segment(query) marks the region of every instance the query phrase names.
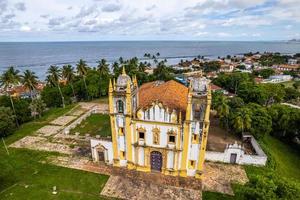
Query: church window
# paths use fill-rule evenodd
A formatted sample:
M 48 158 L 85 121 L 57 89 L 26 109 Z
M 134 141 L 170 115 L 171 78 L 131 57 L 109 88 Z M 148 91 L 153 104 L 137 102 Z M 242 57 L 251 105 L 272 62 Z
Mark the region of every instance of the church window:
M 118 100 L 117 103 L 117 109 L 118 113 L 124 113 L 124 104 L 122 100 Z
M 169 143 L 175 143 L 175 136 L 173 135 L 169 135 Z
M 197 143 L 198 137 L 198 135 L 197 134 L 193 134 L 192 144 L 193 142 L 193 144 Z
M 189 168 L 191 169 L 195 169 L 195 161 L 194 160 L 190 160 L 189 163 Z
M 139 132 L 139 139 L 144 140 L 145 138 L 145 133 L 143 132 Z

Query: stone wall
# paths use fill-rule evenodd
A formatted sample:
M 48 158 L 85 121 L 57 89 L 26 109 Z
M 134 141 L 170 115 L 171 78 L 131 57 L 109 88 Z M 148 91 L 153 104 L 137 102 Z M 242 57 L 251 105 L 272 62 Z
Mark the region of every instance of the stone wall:
M 222 152 L 206 151 L 205 158 L 208 161 L 219 162 L 230 163 L 230 159 L 232 155 L 232 154 L 236 154 L 236 159 L 234 163 L 238 164 L 253 165 L 258 165 L 265 166 L 267 160 L 267 156 L 266 155 L 260 147 L 255 138 L 251 136 L 251 138 L 250 142 L 252 146 L 255 151 L 256 155 L 252 155 L 246 154 L 242 146 L 237 144 L 238 143 L 226 145 L 227 146 L 224 152 Z

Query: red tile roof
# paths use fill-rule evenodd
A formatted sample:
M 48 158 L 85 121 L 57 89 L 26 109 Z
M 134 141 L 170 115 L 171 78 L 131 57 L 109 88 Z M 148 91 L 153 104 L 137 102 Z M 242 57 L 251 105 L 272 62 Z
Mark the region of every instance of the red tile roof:
M 170 109 L 176 109 L 174 110 L 185 112 L 187 106 L 188 88 L 185 86 L 173 80 L 165 82 L 159 81 L 157 81 L 143 84 L 139 89 L 138 93 L 139 101 L 139 108 L 146 108 L 152 105 L 153 102 L 157 101 L 161 103 Z

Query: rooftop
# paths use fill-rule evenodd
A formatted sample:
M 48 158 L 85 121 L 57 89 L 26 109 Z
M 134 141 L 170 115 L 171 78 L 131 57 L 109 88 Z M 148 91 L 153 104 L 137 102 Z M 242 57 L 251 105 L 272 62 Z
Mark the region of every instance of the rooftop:
M 165 106 L 172 110 L 174 109 L 178 111 L 185 111 L 187 106 L 188 88 L 185 86 L 173 80 L 171 80 L 166 82 L 162 81 L 156 81 L 148 83 L 143 84 L 139 89 L 138 93 L 139 101 L 139 108 L 146 108 L 152 105 L 153 102 L 157 101 L 161 103 Z

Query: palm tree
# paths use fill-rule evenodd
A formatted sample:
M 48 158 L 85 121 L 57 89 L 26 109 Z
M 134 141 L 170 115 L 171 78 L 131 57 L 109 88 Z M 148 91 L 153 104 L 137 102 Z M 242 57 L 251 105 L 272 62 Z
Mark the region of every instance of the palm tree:
M 122 64 L 124 63 L 124 61 L 123 57 L 119 57 L 119 63 Z
M 85 78 L 87 74 L 88 68 L 87 64 L 85 63 L 87 62 L 82 59 L 81 58 L 77 64 L 77 72 L 83 79 L 84 84 L 87 95 L 88 93 L 87 86 Z
M 229 115 L 230 108 L 228 104 L 228 99 L 222 95 L 221 94 L 217 102 L 216 109 L 217 112 L 220 118 L 220 121 L 224 121 L 223 120 L 227 121 L 226 124 L 226 125 L 228 129 L 228 120 L 227 120 Z
M 33 96 L 32 92 L 37 89 L 38 80 L 37 80 L 38 78 L 35 74 L 35 72 L 28 70 L 27 69 L 24 73 L 24 75 L 22 77 L 22 81 L 21 81 L 24 87 L 30 91 L 30 96 L 32 101 L 33 100 Z
M 105 59 L 100 59 L 102 60 L 98 61 L 97 71 L 99 72 L 100 76 L 100 77 L 105 76 L 107 76 L 109 73 L 109 63 L 108 65 Z
M 61 90 L 59 81 L 61 77 L 61 69 L 60 69 L 56 66 L 52 66 L 54 65 L 50 66 L 47 72 L 48 73 L 47 80 L 51 82 L 54 85 L 58 87 L 59 91 L 62 101 L 63 108 L 65 108 L 64 97 Z
M 13 66 L 12 66 L 8 68 L 8 70 L 3 73 L 0 78 L 0 86 L 3 87 L 6 92 L 6 93 L 10 98 L 11 105 L 15 116 L 17 115 L 16 114 L 16 113 L 13 100 L 11 95 L 9 94 L 8 89 L 13 86 L 17 85 L 20 81 L 21 80 L 21 76 L 19 74 L 20 71 L 19 70 L 15 70 Z M 16 123 L 17 127 L 19 126 L 18 121 L 16 116 L 16 118 Z
M 237 131 L 241 131 L 242 133 L 243 134 L 245 130 L 249 130 L 251 127 L 251 112 L 249 108 L 239 108 L 235 114 L 235 117 L 233 119 L 233 126 Z
M 109 70 L 109 63 L 108 65 L 105 59 L 100 59 L 102 60 L 98 61 L 97 71 L 99 72 L 100 77 L 99 82 L 99 86 L 101 87 L 103 78 L 108 77 L 110 71 Z M 101 97 L 101 89 L 100 87 L 99 94 Z
M 112 66 L 114 74 L 114 75 L 118 74 L 119 70 L 120 70 L 119 63 L 118 62 L 114 62 Z
M 67 84 L 70 84 L 73 94 L 74 99 L 76 98 L 74 89 L 73 84 L 74 78 L 75 80 L 75 76 L 74 67 L 73 69 L 72 65 L 64 65 L 62 71 L 62 77 L 66 80 Z

